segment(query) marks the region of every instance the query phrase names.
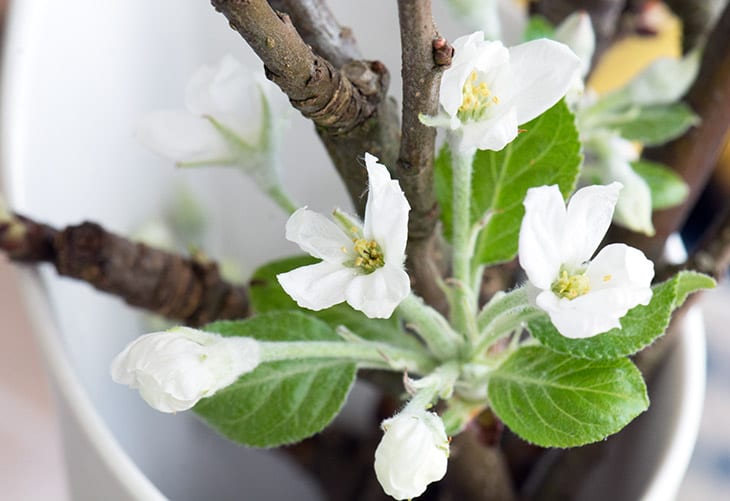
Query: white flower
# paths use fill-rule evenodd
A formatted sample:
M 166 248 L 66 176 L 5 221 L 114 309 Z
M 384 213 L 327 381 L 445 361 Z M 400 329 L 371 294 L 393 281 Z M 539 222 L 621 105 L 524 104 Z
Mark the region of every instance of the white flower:
M 397 181 L 391 179 L 386 167 L 378 163 L 375 157 L 366 152 L 365 160 L 369 178 L 369 189 L 363 227 L 353 218 L 336 211 L 337 224 L 317 213 L 304 208 L 297 210 L 286 224 L 286 238 L 299 245 L 301 249 L 323 261 L 281 274 L 277 277 L 284 290 L 302 307 L 314 310 L 324 309 L 344 301 L 371 318 L 389 318 L 397 306 L 410 293 L 410 281 L 404 267 L 409 205 Z
M 561 334 L 570 338 L 590 337 L 620 326 L 619 319 L 635 306 L 648 304 L 653 294 L 650 285 L 654 274 L 653 263 L 646 258 L 641 251 L 623 244 L 611 244 L 604 248 L 590 261 L 608 228 L 621 186 L 619 182 L 606 186 L 590 186 L 577 191 L 566 207 L 559 189 L 556 185 L 529 189 L 524 202 L 526 211 L 522 223 L 519 240 L 519 260 L 530 282 L 540 291 L 536 298 L 537 305 L 547 312 L 552 322 Z
M 238 377 L 253 370 L 260 363 L 260 351 L 258 343 L 254 339 L 239 337 L 224 337 L 219 335 L 185 327 L 176 327 L 168 331 L 152 333 L 140 337 L 128 345 L 114 360 L 110 369 L 113 381 L 139 390 L 142 397 L 149 405 L 160 411 L 169 413 L 190 409 L 202 398 L 213 394 L 236 381 Z
M 145 116 L 138 126 L 137 135 L 141 142 L 151 149 L 175 161 L 181 166 L 210 166 L 214 165 L 238 167 L 253 178 L 264 190 L 278 185 L 277 154 L 281 134 L 288 122 L 289 105 L 282 93 L 260 73 L 246 69 L 230 55 L 226 55 L 215 67 L 203 66 L 192 76 L 186 87 L 185 98 L 187 111 L 158 111 Z
M 584 177 L 593 178 L 602 183 L 608 183 L 616 181 L 623 185 L 615 210 L 613 217 L 614 222 L 633 231 L 640 232 L 652 237 L 655 232 L 652 221 L 652 196 L 649 186 L 645 180 L 635 172 L 631 165 L 632 161 L 638 160 L 638 152 L 634 144 L 611 132 L 594 133 L 584 144 L 586 151 L 586 161 L 583 171 Z
M 382 422 L 384 435 L 375 452 L 375 461 L 374 466 L 377 478 L 386 493 L 396 499 L 401 500 L 414 498 L 420 496 L 429 484 L 443 478 L 446 472 L 449 453 L 449 444 L 442 421 L 438 415 L 424 411 L 405 411 Z
M 580 61 L 566 45 L 545 39 L 531 41 L 507 49 L 498 41 L 485 41 L 482 32 L 478 32 L 455 40 L 453 44 L 455 51 L 452 65 L 443 74 L 440 86 L 440 111 L 435 117 L 419 116 L 425 125 L 445 127 L 449 130 L 454 149 L 463 154 L 472 153 L 477 149 L 500 150 L 517 137 L 518 126 L 531 120 L 546 111 L 564 96 L 569 89 L 580 66 Z

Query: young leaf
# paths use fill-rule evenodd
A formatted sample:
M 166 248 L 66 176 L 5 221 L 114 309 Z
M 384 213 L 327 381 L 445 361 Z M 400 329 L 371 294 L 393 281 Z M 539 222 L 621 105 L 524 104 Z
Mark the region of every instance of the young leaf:
M 618 123 L 611 127 L 620 133 L 623 138 L 634 141 L 638 141 L 648 146 L 658 145 L 680 136 L 689 128 L 699 123 L 699 119 L 688 106 L 682 103 L 652 106 L 641 108 L 635 118 L 629 121 Z
M 578 174 L 581 161 L 580 145 L 573 115 L 562 100 L 536 119 L 522 126 L 523 132 L 501 151 L 477 151 L 474 161 L 472 187 L 471 222 L 475 223 L 487 215 L 488 221 L 479 238 L 475 260 L 483 264 L 493 264 L 511 259 L 516 255 L 519 230 L 524 211 L 522 202 L 529 187 L 557 184 L 565 197 L 573 190 Z M 438 154 L 435 163 L 435 182 L 445 237 L 450 240 L 452 217 L 452 168 L 449 150 L 446 144 Z
M 478 151 L 474 160 L 472 212 L 475 222 L 485 214 L 489 214 L 489 219 L 479 238 L 476 251 L 475 260 L 482 264 L 494 264 L 512 259 L 516 254 L 520 226 L 524 211 L 523 203 L 528 187 L 557 184 L 565 197 L 574 189 L 581 162 L 580 145 L 573 115 L 563 100 L 537 118 L 521 127 L 524 131 L 511 143 L 501 151 Z
M 644 382 L 640 372 L 628 359 L 593 361 L 575 358 L 553 352 L 544 347 L 532 346 L 519 349 L 491 374 L 488 389 L 488 397 L 495 414 L 515 433 L 529 442 L 545 447 L 574 447 L 598 441 L 620 430 L 648 407 L 648 398 Z
M 617 328 L 590 338 L 572 339 L 562 336 L 551 323 L 547 315 L 543 315 L 528 322 L 528 329 L 543 345 L 557 352 L 592 360 L 604 360 L 620 358 L 636 353 L 653 342 L 664 333 L 669 323 L 672 311 L 682 304 L 689 294 L 701 289 L 713 288 L 715 284 L 713 279 L 705 275 L 694 272 L 682 271 L 669 280 L 654 286 L 651 302 L 645 306 L 639 305 L 628 312 L 621 320 L 622 329 Z
M 194 409 L 209 425 L 231 440 L 252 447 L 274 447 L 299 441 L 321 431 L 339 412 L 355 379 L 356 365 L 349 361 L 333 359 L 305 359 L 264 363 L 231 385 L 200 401 Z M 339 341 L 339 336 L 326 323 L 298 312 L 278 312 L 240 321 L 221 321 L 206 326 L 205 330 L 227 336 L 246 336 L 268 341 L 300 341 L 304 340 Z
M 301 308 L 285 292 L 276 278 L 277 274 L 286 272 L 298 267 L 312 264 L 319 261 L 309 256 L 295 256 L 268 263 L 255 271 L 250 282 L 249 291 L 252 308 L 258 314 L 276 311 L 294 310 L 304 312 L 325 322 L 334 328 L 342 324 L 359 336 L 368 340 L 385 342 L 400 347 L 415 349 L 422 349 L 422 345 L 414 338 L 403 331 L 400 327 L 400 322 L 395 314 L 389 319 L 369 319 L 362 313 L 353 309 L 345 303 L 320 311 L 313 311 Z
M 638 175 L 641 176 L 648 185 L 651 192 L 652 204 L 652 209 L 657 210 L 669 208 L 677 205 L 683 202 L 689 191 L 688 187 L 682 178 L 669 168 L 661 164 L 644 160 L 632 162 L 631 166 Z

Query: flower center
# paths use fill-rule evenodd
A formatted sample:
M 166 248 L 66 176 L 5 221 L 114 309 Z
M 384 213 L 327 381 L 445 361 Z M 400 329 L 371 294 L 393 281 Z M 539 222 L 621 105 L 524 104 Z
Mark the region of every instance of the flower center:
M 378 244 L 378 243 L 373 240 L 367 240 L 363 238 L 353 239 L 354 245 L 354 250 L 357 256 L 354 260 L 354 266 L 360 268 L 366 275 L 384 266 L 384 258 L 382 250 Z
M 477 85 L 478 76 L 476 71 L 472 71 L 464 85 L 462 92 L 463 98 L 462 103 L 458 111 L 458 117 L 463 121 L 474 120 L 481 120 L 491 106 L 499 103 L 498 97 L 492 93 L 485 82 L 479 82 Z
M 590 284 L 589 279 L 584 272 L 574 273 L 569 273 L 566 269 L 561 269 L 559 278 L 552 284 L 551 289 L 555 294 L 561 298 L 565 298 L 572 300 L 580 296 L 587 294 L 590 290 Z

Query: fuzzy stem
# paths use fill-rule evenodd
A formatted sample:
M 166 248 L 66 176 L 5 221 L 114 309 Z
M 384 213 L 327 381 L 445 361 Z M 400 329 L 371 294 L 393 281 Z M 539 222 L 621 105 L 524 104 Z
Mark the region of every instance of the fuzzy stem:
M 452 238 L 453 250 L 452 262 L 453 266 L 453 277 L 457 283 L 454 289 L 454 300 L 452 304 L 452 320 L 456 328 L 468 339 L 473 340 L 476 334 L 470 326 L 472 322 L 468 320 L 475 315 L 476 304 L 472 297 L 469 297 L 470 287 L 472 282 L 471 263 L 473 253 L 471 233 L 471 199 L 472 165 L 475 152 L 463 154 L 454 148 L 452 153 L 453 173 L 453 196 L 452 200 L 453 222 Z
M 262 342 L 260 343 L 261 355 L 261 362 L 270 362 L 284 360 L 298 360 L 312 358 L 350 359 L 357 362 L 364 362 L 368 368 L 376 368 L 395 371 L 404 371 L 425 374 L 434 366 L 434 362 L 431 358 L 411 350 L 397 348 L 384 343 L 370 342 L 365 341 L 354 343 L 349 342 L 305 341 L 283 342 Z
M 398 311 L 403 318 L 414 327 L 434 355 L 440 359 L 445 360 L 454 357 L 458 353 L 462 343 L 460 336 L 454 331 L 443 316 L 436 310 L 428 306 L 417 296 L 411 294 L 399 304 Z

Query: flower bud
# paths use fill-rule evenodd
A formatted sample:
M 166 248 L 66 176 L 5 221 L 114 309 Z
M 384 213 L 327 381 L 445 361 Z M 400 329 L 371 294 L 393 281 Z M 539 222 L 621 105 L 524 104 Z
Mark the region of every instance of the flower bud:
M 700 53 L 697 49 L 682 58 L 676 59 L 665 57 L 657 59 L 643 70 L 620 92 L 624 92 L 628 100 L 632 103 L 645 106 L 672 103 L 676 102 L 685 94 L 696 77 L 699 70 Z
M 111 366 L 112 380 L 139 390 L 142 397 L 149 405 L 160 411 L 169 413 L 190 409 L 200 400 L 235 382 L 240 376 L 255 369 L 260 360 L 259 344 L 253 339 L 240 337 L 224 337 L 219 335 L 185 327 L 176 327 L 164 332 L 156 332 L 142 336 L 131 343 L 116 357 Z
M 386 493 L 398 500 L 410 499 L 420 496 L 429 484 L 443 478 L 446 472 L 449 453 L 449 444 L 442 420 L 434 413 L 423 411 L 405 411 L 381 423 L 385 434 L 375 452 L 375 470 L 377 478 Z
M 555 32 L 555 39 L 565 44 L 577 55 L 580 60 L 580 71 L 581 77 L 585 77 L 590 69 L 592 59 L 595 49 L 595 36 L 590 17 L 586 12 L 582 11 L 568 16 L 557 28 Z

